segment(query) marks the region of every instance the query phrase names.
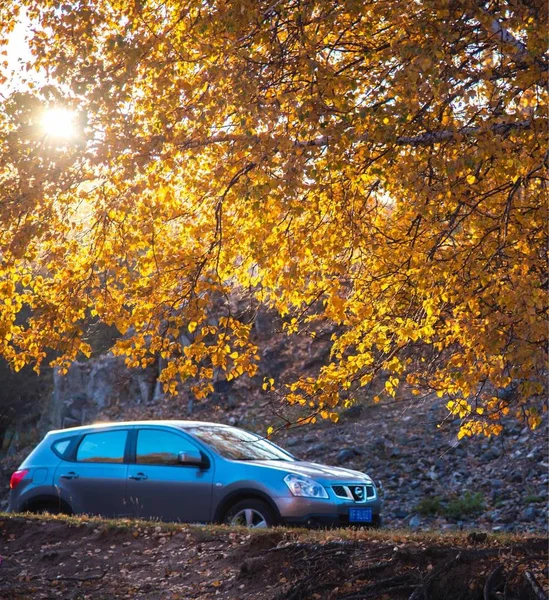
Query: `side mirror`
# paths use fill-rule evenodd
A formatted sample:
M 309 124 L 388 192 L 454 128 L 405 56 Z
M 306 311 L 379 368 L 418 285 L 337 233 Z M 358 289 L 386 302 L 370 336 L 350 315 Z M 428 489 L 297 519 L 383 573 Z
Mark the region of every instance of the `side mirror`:
M 194 450 L 190 450 L 186 451 L 183 451 L 178 454 L 178 463 L 181 465 L 195 466 L 204 467 L 208 466 L 208 462 L 209 462 L 205 456 L 203 456 L 201 452 Z

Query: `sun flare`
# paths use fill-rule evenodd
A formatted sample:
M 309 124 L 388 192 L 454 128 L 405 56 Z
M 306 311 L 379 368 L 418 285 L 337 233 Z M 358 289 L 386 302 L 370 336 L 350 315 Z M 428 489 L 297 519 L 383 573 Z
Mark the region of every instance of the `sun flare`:
M 65 108 L 53 108 L 44 112 L 41 122 L 42 128 L 46 135 L 52 137 L 59 139 L 67 139 L 74 138 L 77 134 L 76 117 L 76 113 Z

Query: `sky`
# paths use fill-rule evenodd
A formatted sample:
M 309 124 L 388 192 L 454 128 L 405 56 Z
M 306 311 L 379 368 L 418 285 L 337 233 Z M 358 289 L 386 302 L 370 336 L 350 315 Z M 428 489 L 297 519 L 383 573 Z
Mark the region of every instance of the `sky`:
M 9 38 L 6 51 L 7 67 L 6 75 L 8 80 L 6 85 L 0 88 L 0 93 L 4 95 L 22 87 L 22 64 L 33 57 L 32 56 L 26 38 L 29 33 L 30 26 L 30 22 L 24 13 L 21 13 L 14 29 Z M 39 79 L 39 74 L 34 74 L 31 78 L 35 80 Z M 28 73 L 26 78 L 28 79 Z

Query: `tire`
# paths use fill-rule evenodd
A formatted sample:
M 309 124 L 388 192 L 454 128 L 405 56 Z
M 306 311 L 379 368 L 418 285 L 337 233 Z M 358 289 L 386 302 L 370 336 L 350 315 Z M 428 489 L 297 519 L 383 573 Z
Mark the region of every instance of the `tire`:
M 252 528 L 266 528 L 274 526 L 277 520 L 273 510 L 264 502 L 260 500 L 251 498 L 239 501 L 230 508 L 226 514 L 223 522 L 228 525 L 235 526 L 242 526 Z

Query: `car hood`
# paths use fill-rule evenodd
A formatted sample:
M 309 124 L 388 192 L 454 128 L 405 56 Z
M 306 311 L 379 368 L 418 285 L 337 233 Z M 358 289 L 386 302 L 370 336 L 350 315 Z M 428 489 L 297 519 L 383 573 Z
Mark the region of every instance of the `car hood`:
M 361 472 L 343 468 L 325 465 L 304 461 L 256 460 L 258 461 L 235 461 L 248 466 L 252 465 L 261 469 L 276 470 L 286 473 L 293 473 L 310 477 L 321 483 L 328 482 L 337 482 L 341 483 L 348 482 L 358 482 L 369 483 L 372 481 L 369 476 Z

